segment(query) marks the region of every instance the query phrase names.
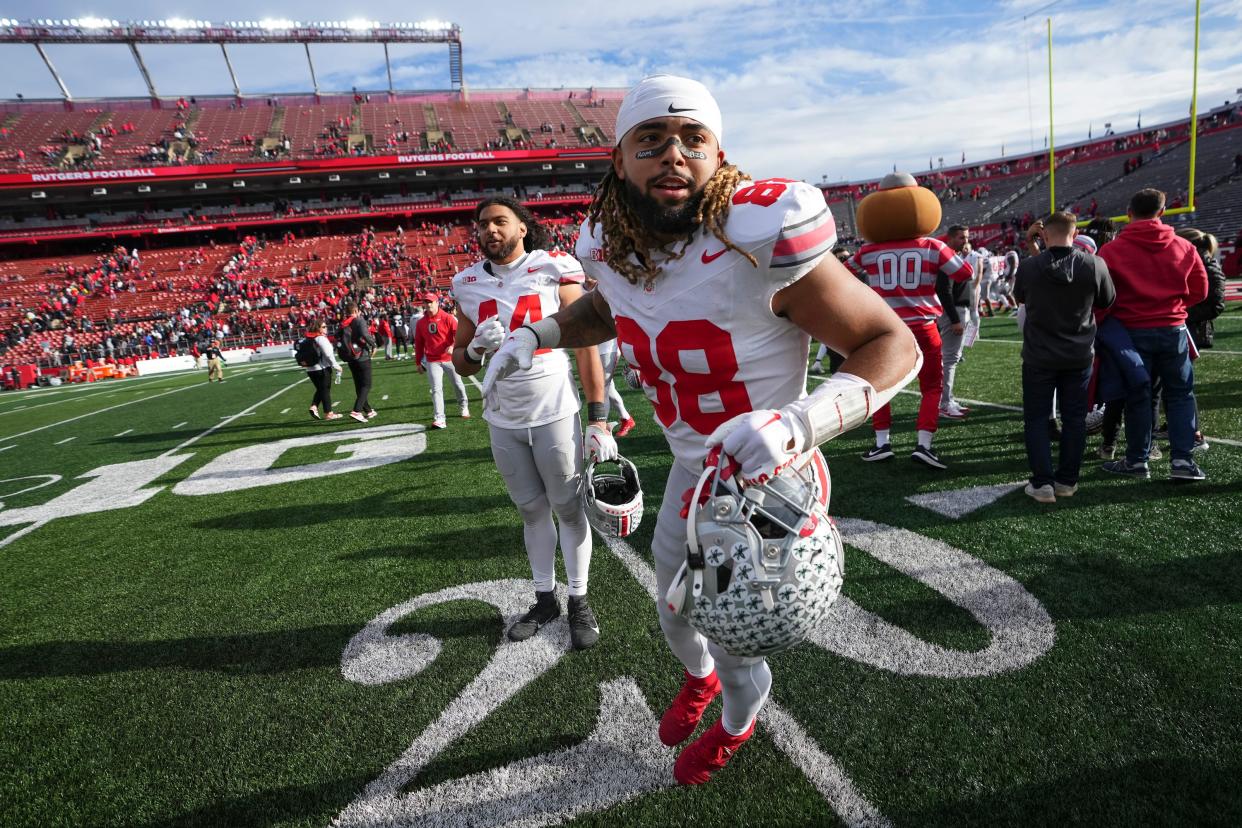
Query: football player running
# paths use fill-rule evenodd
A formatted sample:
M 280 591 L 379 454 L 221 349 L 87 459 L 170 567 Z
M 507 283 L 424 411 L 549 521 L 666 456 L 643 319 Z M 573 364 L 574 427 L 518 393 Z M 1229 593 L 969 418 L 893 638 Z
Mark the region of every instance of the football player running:
M 663 597 L 687 558 L 687 522 L 682 518 L 683 493 L 694 488 L 712 448 L 734 460 L 743 484 L 761 484 L 788 468 L 818 481 L 826 500 L 826 468 L 816 446 L 863 422 L 917 374 L 921 357 L 912 334 L 894 313 L 830 254 L 836 229 L 821 192 L 812 185 L 781 179 L 753 182 L 724 158 L 720 110 L 706 87 L 693 80 L 658 74 L 642 81 L 627 94 L 618 113 L 611 169 L 599 186 L 578 240 L 578 257 L 599 285 L 588 297 L 551 317 L 512 331 L 488 368 L 484 391 L 530 363 L 537 348 L 579 347 L 617 336 L 624 358 L 637 370 L 675 458 L 657 520 L 653 544 L 658 596 Z M 667 602 L 659 601 L 659 619 L 670 649 L 686 668 L 684 687 L 661 718 L 659 736 L 670 747 L 689 738 L 715 694 L 723 693 L 723 717 L 680 753 L 673 774 L 681 784 L 704 784 L 753 733 L 755 718 L 770 692 L 771 675 L 763 657 L 736 657 L 702 635 Z M 809 337 L 813 336 L 848 357 L 839 372 L 806 396 Z
M 598 642 L 599 626 L 586 599 L 592 540 L 583 500 L 583 438 L 579 416 L 580 404 L 564 351 L 551 347 L 533 353 L 522 370 L 507 375 L 485 396 L 483 418 L 488 423 L 493 457 L 522 520 L 525 544 L 536 588 L 536 603 L 507 630 L 510 640 L 525 640 L 562 613 L 555 593 L 555 560 L 558 536 L 567 574 L 568 620 L 574 649 L 586 649 Z M 458 325 L 452 360 L 462 376 L 477 374 L 484 358 L 501 344 L 507 331 L 543 319 L 582 296 L 584 275 L 580 263 L 565 252 L 544 250 L 548 233 L 519 202 L 504 196 L 480 201 L 474 213 L 477 238 L 485 258 L 453 277 L 452 291 L 458 305 Z M 602 368 L 595 346 L 581 346 L 574 353 L 588 404 L 588 450 L 595 460 L 616 460 L 617 448 L 606 422 Z

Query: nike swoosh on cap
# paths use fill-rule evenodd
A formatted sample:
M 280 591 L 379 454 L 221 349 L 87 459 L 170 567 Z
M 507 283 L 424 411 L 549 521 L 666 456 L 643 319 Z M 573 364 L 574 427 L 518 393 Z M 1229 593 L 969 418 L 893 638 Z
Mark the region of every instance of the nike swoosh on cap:
M 690 111 L 694 111 L 695 107 L 678 108 L 670 103 L 667 111 L 672 114 Z

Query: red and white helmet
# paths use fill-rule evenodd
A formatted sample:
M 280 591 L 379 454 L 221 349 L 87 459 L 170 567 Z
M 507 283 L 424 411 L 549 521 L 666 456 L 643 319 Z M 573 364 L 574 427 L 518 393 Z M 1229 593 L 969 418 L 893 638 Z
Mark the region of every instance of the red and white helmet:
M 722 480 L 719 468 L 706 469 L 692 496 L 687 524 L 687 560 L 672 582 L 665 599 L 670 609 L 684 616 L 696 630 L 734 656 L 767 656 L 801 643 L 839 595 L 843 583 L 844 557 L 840 534 L 815 495 L 815 485 L 791 468 L 764 483 L 740 488 L 733 479 Z M 715 490 L 699 507 L 701 493 L 710 482 Z
M 600 473 L 598 469 L 601 463 L 593 460 L 589 462 L 586 470 L 585 507 L 589 523 L 601 534 L 622 539 L 636 531 L 641 522 L 643 511 L 642 491 L 636 468 L 628 459 L 619 456 L 614 462 L 618 467 L 618 473 Z

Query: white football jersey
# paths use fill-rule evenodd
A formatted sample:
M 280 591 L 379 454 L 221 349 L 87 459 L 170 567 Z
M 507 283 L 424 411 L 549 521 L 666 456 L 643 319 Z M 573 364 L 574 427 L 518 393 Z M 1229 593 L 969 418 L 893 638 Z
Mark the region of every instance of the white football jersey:
M 779 407 L 805 396 L 809 336 L 791 322 L 774 314 L 771 304 L 774 294 L 810 272 L 836 241 L 835 224 L 819 189 L 801 182 L 775 179 L 741 183 L 735 193 L 724 231 L 734 244 L 756 257 L 758 267 L 708 233 L 697 232 L 679 259 L 660 259 L 663 271 L 650 288 L 632 284 L 604 263 L 602 228 L 583 223 L 577 247 L 578 257 L 613 312 L 621 355 L 636 369 L 677 460 L 692 469 L 699 468 L 706 453 L 705 438 L 723 422 L 754 409 Z
M 556 313 L 561 307 L 559 289 L 563 284 L 581 284 L 584 278 L 581 265 L 572 255 L 559 251 L 534 250 L 507 266 L 482 260 L 457 274 L 452 281 L 452 293 L 462 313 L 476 325 L 493 316 L 499 317 L 507 332 Z M 499 381 L 495 407 L 485 399 L 483 417 L 487 422 L 501 428 L 525 428 L 538 426 L 576 414 L 580 407 L 576 386 L 572 381 L 566 352 L 557 348 L 537 350 L 530 369 L 517 372 Z

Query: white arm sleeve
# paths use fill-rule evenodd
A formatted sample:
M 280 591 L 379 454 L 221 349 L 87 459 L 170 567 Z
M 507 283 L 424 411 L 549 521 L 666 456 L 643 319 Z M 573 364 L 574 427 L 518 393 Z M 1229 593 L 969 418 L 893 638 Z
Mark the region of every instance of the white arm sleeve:
M 808 444 L 799 446 L 799 451 L 807 451 L 867 421 L 877 409 L 889 403 L 897 393 L 917 376 L 923 364 L 922 351 L 916 350 L 916 361 L 910 372 L 891 387 L 878 391 L 865 379 L 848 373 L 837 372 L 808 396 L 782 408 L 781 413 L 791 417 L 799 426 Z

